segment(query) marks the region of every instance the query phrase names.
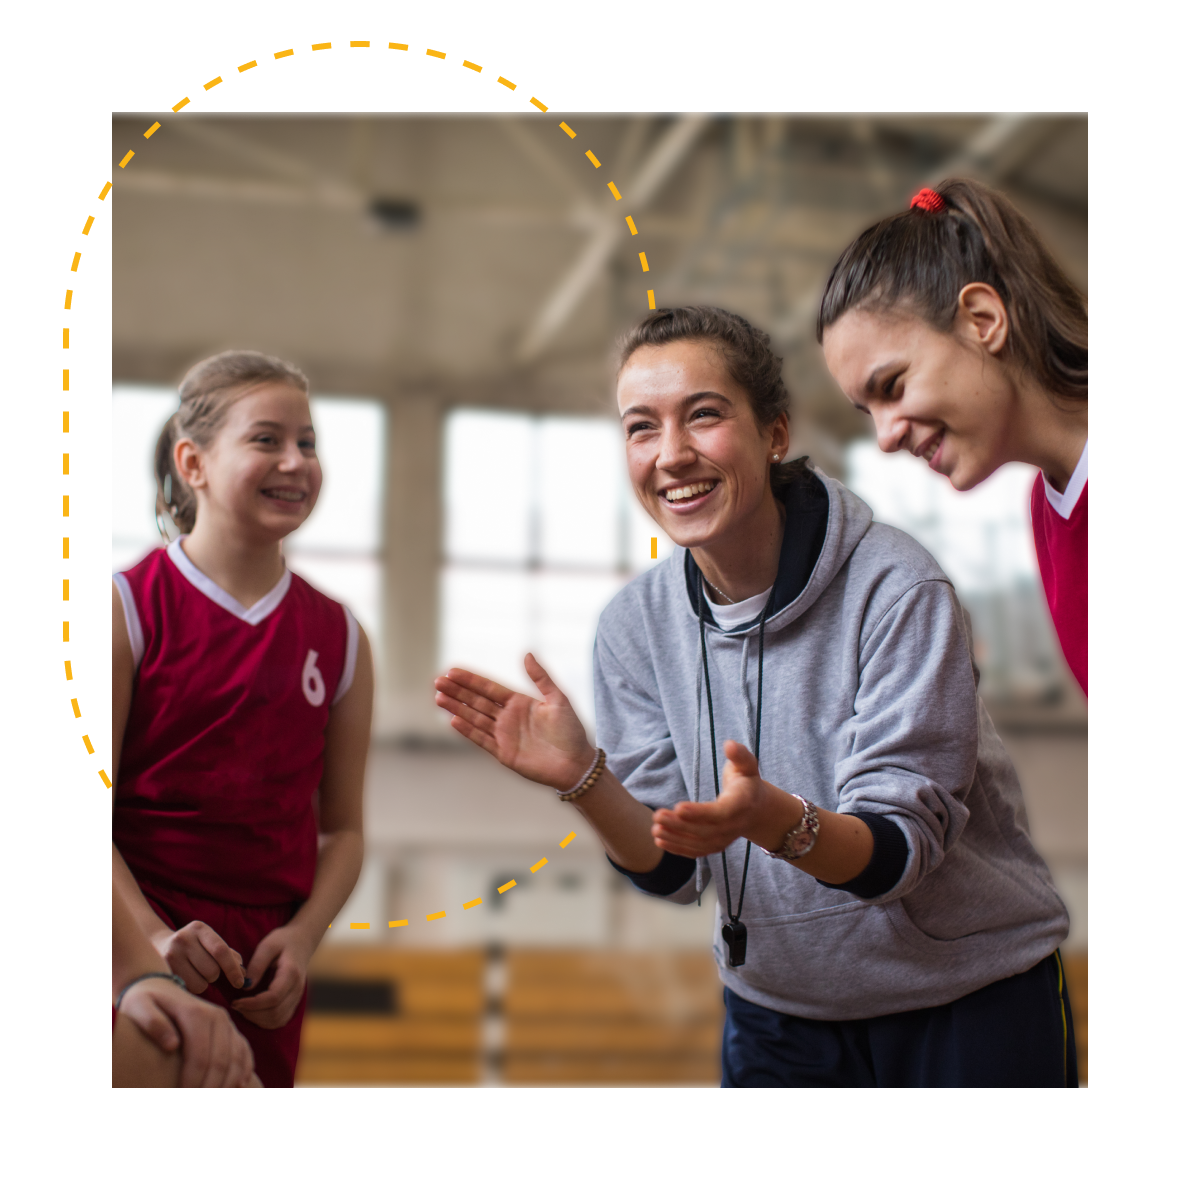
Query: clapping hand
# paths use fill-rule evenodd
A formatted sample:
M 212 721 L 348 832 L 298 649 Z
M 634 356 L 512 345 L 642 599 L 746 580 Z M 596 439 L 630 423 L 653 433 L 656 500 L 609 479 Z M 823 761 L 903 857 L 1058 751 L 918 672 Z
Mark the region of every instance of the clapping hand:
M 658 809 L 653 816 L 652 835 L 659 848 L 684 857 L 697 858 L 722 851 L 739 838 L 744 837 L 770 850 L 777 849 L 788 831 L 804 813 L 800 802 L 763 780 L 759 773 L 757 759 L 747 748 L 734 741 L 725 741 L 726 765 L 723 772 L 721 793 L 714 801 L 706 803 L 680 802 L 672 808 Z
M 525 657 L 525 670 L 541 695 L 541 700 L 516 692 L 485 677 L 454 667 L 435 681 L 437 705 L 451 714 L 451 726 L 510 769 L 532 781 L 564 791 L 573 787 L 588 769 L 594 755 L 583 726 L 564 694 L 531 653 Z

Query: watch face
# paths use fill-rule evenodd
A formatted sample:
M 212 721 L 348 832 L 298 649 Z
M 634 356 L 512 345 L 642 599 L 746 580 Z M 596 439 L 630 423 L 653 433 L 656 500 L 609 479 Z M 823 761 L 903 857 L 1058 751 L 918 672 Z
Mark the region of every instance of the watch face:
M 774 852 L 769 851 L 764 847 L 763 852 L 774 858 L 794 859 L 802 856 L 810 850 L 816 839 L 819 829 L 819 820 L 816 807 L 797 796 L 805 806 L 804 815 L 799 823 L 788 832 L 778 850 Z
M 781 852 L 790 858 L 798 857 L 805 852 L 810 849 L 816 838 L 816 828 L 815 813 L 806 807 L 805 817 L 786 837 Z

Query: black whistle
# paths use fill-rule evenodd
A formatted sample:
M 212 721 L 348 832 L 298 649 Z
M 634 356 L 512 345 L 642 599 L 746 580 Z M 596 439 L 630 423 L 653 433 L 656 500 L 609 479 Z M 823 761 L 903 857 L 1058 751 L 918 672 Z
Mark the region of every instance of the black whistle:
M 740 920 L 734 919 L 722 925 L 722 937 L 728 948 L 728 966 L 737 967 L 745 964 L 748 930 Z

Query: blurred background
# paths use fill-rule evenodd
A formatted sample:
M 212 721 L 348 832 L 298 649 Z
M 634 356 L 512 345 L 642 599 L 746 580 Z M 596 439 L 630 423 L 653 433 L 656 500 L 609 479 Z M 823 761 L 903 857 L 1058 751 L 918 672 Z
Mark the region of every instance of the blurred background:
M 806 454 L 934 552 L 971 610 L 986 702 L 1022 776 L 1033 833 L 1072 914 L 1067 956 L 1083 1073 L 1086 1077 L 1087 708 L 1058 651 L 1038 580 L 1027 512 L 1033 468 L 1008 467 L 965 496 L 912 457 L 879 453 L 870 424 L 833 386 L 812 333 L 817 300 L 834 258 L 857 233 L 945 175 L 964 173 L 1002 187 L 1040 230 L 1070 276 L 1087 292 L 1087 121 L 1081 116 L 405 116 L 174 117 L 146 144 L 150 114 L 114 116 L 113 568 L 123 569 L 161 542 L 153 517 L 152 448 L 188 366 L 218 350 L 252 347 L 297 362 L 310 377 L 325 485 L 315 514 L 285 547 L 290 567 L 353 608 L 373 642 L 379 684 L 368 780 L 364 874 L 316 958 L 298 1082 L 312 1084 L 712 1084 L 719 1080 L 720 991 L 711 955 L 712 888 L 700 907 L 679 907 L 642 896 L 610 868 L 589 829 L 548 791 L 515 778 L 453 734 L 432 703 L 432 677 L 448 664 L 466 665 L 529 691 L 520 660 L 533 649 L 591 723 L 591 649 L 598 612 L 624 583 L 674 549 L 633 500 L 624 471 L 609 359 L 614 336 L 656 304 L 719 303 L 771 332 L 793 394 L 792 454 Z M 115 166 L 133 145 L 139 154 L 125 171 Z

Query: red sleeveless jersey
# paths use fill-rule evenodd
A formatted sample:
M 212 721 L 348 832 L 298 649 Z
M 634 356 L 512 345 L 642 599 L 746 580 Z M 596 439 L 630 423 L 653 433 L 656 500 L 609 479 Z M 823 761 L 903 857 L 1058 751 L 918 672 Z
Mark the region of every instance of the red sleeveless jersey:
M 1087 486 L 1085 482 L 1069 518 L 1065 519 L 1054 510 L 1046 497 L 1044 478 L 1039 471 L 1033 486 L 1031 498 L 1031 514 L 1036 553 L 1048 606 L 1066 661 L 1086 696 L 1088 685 L 1088 547 Z
M 114 578 L 123 601 L 135 666 L 134 690 L 121 752 L 113 820 L 113 839 L 136 879 L 234 905 L 273 905 L 304 901 L 311 893 L 317 857 L 316 794 L 323 772 L 324 733 L 331 707 L 351 686 L 359 629 L 349 610 L 290 573 L 248 610 L 190 563 L 178 539 Z

